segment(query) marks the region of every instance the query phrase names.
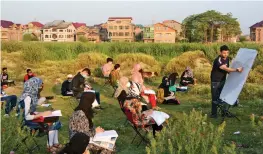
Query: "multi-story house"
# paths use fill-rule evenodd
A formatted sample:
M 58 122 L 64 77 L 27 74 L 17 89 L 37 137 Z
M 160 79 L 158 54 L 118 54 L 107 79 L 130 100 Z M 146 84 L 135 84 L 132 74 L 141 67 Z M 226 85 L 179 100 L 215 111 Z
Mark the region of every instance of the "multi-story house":
M 15 24 L 11 21 L 1 20 L 1 41 L 12 41 L 10 40 L 17 41 L 21 41 L 23 37 L 23 26 L 20 24 Z
M 76 34 L 75 32 L 76 36 L 76 40 L 78 40 L 82 37 L 87 38 L 88 33 L 88 29 L 85 23 L 80 23 L 76 22 L 78 23 L 72 23 L 76 30 Z
M 177 30 L 174 29 L 161 23 L 156 23 L 158 24 L 154 24 L 154 42 L 157 43 L 175 43 L 176 39 L 176 36 Z
M 178 22 L 174 20 L 166 20 L 162 22 L 164 23 L 163 24 L 172 28 L 176 30 L 177 31 L 176 34 L 176 38 L 177 36 L 179 40 L 180 34 L 182 31 L 182 27 L 181 23 Z
M 143 29 L 143 39 L 144 43 L 153 43 L 154 41 L 154 26 L 152 25 L 150 26 L 145 26 Z
M 38 38 L 38 40 L 39 40 L 43 39 L 41 37 L 41 29 L 42 29 L 44 25 L 43 24 L 39 22 L 34 21 L 32 22 L 31 22 L 24 26 L 23 34 L 30 34 Z
M 52 41 L 67 42 L 71 42 L 76 41 L 76 29 L 72 23 L 73 22 L 66 22 L 63 20 L 56 20 L 52 22 L 50 22 L 48 23 L 43 26 L 42 31 L 42 40 L 45 41 Z
M 250 27 L 250 35 L 251 41 L 260 42 L 258 43 L 263 43 L 263 21 L 261 21 L 255 24 Z
M 132 18 L 130 17 L 110 17 L 107 22 L 108 38 L 109 38 L 111 42 L 134 42 L 134 32 L 135 26 L 132 22 Z
M 93 26 L 96 27 L 99 29 L 100 41 L 104 42 L 108 41 L 108 35 L 107 24 L 101 23 L 103 24 L 95 25 Z

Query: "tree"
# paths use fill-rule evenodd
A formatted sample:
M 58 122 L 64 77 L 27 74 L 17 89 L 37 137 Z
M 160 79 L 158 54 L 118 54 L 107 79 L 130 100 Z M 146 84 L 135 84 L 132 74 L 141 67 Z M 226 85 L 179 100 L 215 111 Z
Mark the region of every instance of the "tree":
M 32 34 L 24 34 L 23 37 L 23 41 L 39 41 L 37 37 L 38 36 L 36 36 Z
M 228 39 L 241 33 L 240 26 L 237 20 L 237 18 L 233 18 L 231 13 L 224 15 L 221 13 L 214 10 L 210 10 L 205 12 L 204 13 L 191 15 L 184 19 L 182 23 L 182 27 L 185 38 L 186 38 L 191 42 L 209 42 L 220 41 L 227 41 Z

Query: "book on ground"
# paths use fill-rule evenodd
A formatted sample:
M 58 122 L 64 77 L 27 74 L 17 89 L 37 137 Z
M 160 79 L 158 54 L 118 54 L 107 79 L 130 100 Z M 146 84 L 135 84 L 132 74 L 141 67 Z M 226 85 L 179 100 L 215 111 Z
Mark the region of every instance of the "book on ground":
M 53 111 L 51 115 L 45 116 L 44 117 L 44 118 L 49 117 L 53 117 L 62 116 L 61 110 L 55 110 L 57 111 Z
M 162 125 L 163 122 L 166 122 L 164 121 L 170 117 L 168 114 L 167 114 L 163 112 L 159 111 L 153 111 L 153 113 L 149 116 L 153 118 L 158 126 Z

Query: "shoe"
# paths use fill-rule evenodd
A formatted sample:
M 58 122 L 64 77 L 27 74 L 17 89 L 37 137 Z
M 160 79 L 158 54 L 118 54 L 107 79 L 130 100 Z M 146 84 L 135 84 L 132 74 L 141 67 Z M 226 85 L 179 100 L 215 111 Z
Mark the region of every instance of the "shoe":
M 216 114 L 212 114 L 211 113 L 210 118 L 217 118 L 217 115 Z
M 4 117 L 9 117 L 9 114 L 5 114 Z

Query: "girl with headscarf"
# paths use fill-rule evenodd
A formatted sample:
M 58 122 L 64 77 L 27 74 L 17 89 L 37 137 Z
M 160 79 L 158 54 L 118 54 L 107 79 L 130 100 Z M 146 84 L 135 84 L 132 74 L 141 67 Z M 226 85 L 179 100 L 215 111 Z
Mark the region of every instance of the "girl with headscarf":
M 143 72 L 141 67 L 140 64 L 135 64 L 133 69 L 132 72 L 132 81 L 136 83 L 140 84 L 142 90 L 140 95 L 144 98 L 147 103 L 150 103 L 153 109 L 157 108 L 156 103 L 156 96 L 153 94 L 145 94 L 144 91 L 148 89 L 144 86 L 144 82 L 142 72 Z
M 100 127 L 95 128 L 92 119 L 93 119 L 93 115 L 92 104 L 94 102 L 95 98 L 95 94 L 92 92 L 85 92 L 81 95 L 79 104 L 75 109 L 69 121 L 69 135 L 70 139 L 77 133 L 83 133 L 87 135 L 89 137 L 94 137 L 96 133 L 105 132 L 103 131 L 105 130 Z M 97 146 L 93 144 L 89 144 L 87 148 L 88 150 L 93 151 L 102 151 L 99 153 L 104 154 L 112 153 L 112 152 L 108 150 L 101 147 Z
M 188 86 L 188 84 L 194 84 L 193 72 L 189 66 L 187 66 L 185 70 L 182 74 L 181 76 L 181 80 L 180 84 L 183 86 Z
M 30 124 L 37 125 L 39 124 L 33 121 L 33 120 L 38 119 L 45 116 L 51 115 L 52 113 L 53 112 L 49 111 L 35 113 L 37 104 L 38 104 L 38 96 L 39 92 L 43 89 L 43 83 L 41 79 L 36 77 L 33 77 L 24 83 L 24 87 L 23 92 L 19 100 L 19 106 L 22 108 L 24 108 L 24 112 L 25 124 L 32 125 Z M 59 144 L 58 139 L 58 129 L 59 129 L 61 125 L 60 123 L 61 122 L 54 122 L 49 129 L 48 152 L 54 152 L 58 150 L 58 148 L 60 148 L 63 146 Z M 60 126 L 57 127 L 57 125 L 60 125 Z

